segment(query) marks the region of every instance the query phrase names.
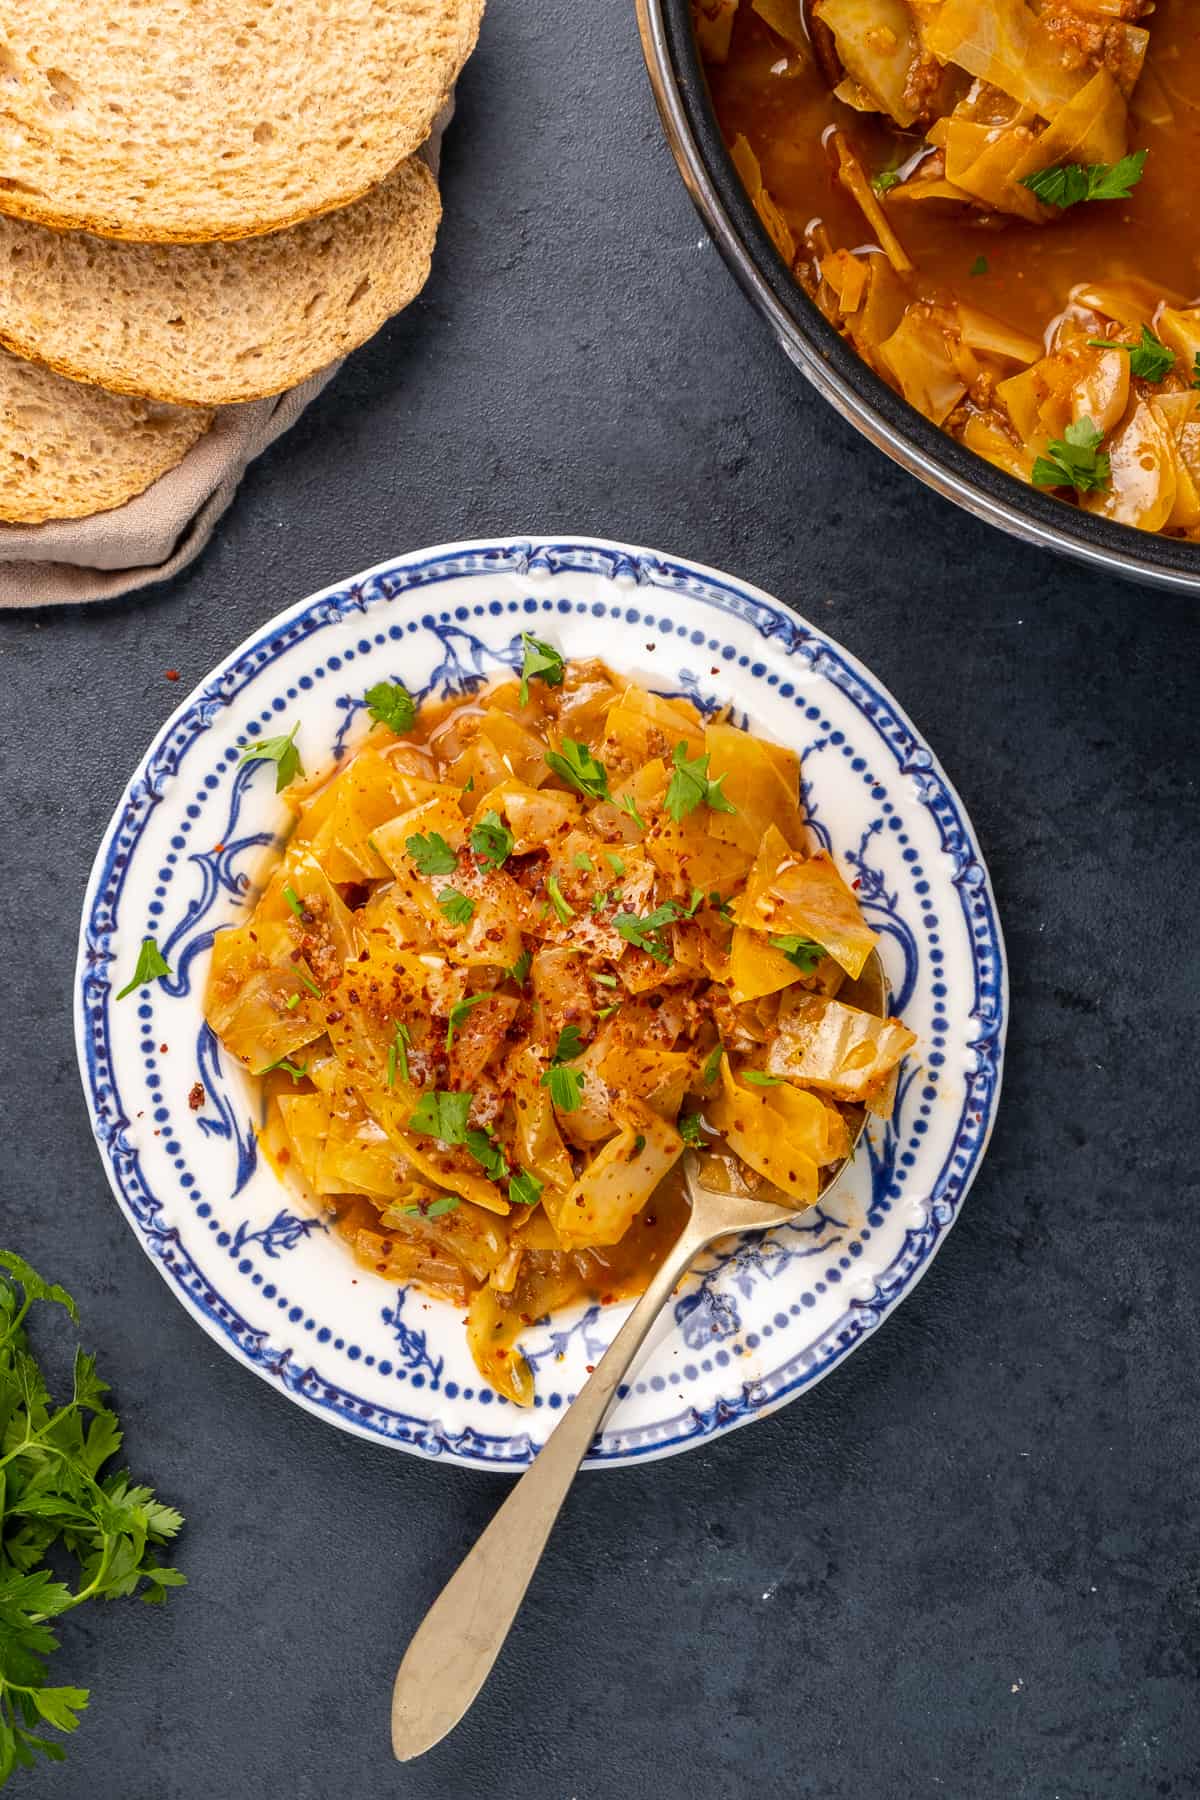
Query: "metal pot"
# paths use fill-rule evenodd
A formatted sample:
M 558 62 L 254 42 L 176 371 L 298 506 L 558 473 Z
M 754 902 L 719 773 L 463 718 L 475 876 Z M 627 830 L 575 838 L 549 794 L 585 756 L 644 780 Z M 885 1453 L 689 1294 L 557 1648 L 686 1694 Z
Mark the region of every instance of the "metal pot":
M 925 483 L 966 510 L 1021 539 L 1130 580 L 1200 594 L 1200 545 L 1142 532 L 1081 511 L 1003 473 L 935 427 L 878 377 L 826 320 L 793 277 L 758 218 L 728 154 L 714 114 L 693 31 L 690 0 L 636 0 L 645 59 L 666 134 L 687 187 L 711 235 L 746 293 L 765 317 L 786 354 L 818 391 L 869 440 Z

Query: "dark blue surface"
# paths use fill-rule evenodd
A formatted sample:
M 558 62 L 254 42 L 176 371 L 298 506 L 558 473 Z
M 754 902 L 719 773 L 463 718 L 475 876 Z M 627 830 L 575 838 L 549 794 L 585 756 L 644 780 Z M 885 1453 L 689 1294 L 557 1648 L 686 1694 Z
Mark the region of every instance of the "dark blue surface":
M 66 1624 L 60 1676 L 93 1689 L 67 1764 L 17 1788 L 55 1800 L 468 1800 L 776 1799 L 1192 1800 L 1200 1790 L 1200 1555 L 1196 1527 L 1200 1237 L 1194 1145 L 1197 617 L 1185 602 L 1097 581 L 995 536 L 910 483 L 797 383 L 706 244 L 663 146 L 640 65 L 632 11 L 495 2 L 446 150 L 446 223 L 427 295 L 354 360 L 294 431 L 254 467 L 205 559 L 167 589 L 106 607 L 2 617 L 5 1007 L 0 1046 L 5 1159 L 0 1235 L 80 1294 L 87 1338 L 116 1389 L 133 1465 L 189 1516 L 178 1556 L 192 1583 L 160 1613 L 121 1602 Z M 714 562 L 792 601 L 868 663 L 919 723 L 960 789 L 991 863 L 1013 970 L 1006 1097 L 990 1155 L 960 1223 L 917 1294 L 845 1368 L 784 1413 L 676 1462 L 586 1477 L 574 1495 L 502 1664 L 461 1731 L 423 1762 L 397 1770 L 386 1744 L 390 1674 L 422 1611 L 508 1487 L 506 1480 L 427 1465 L 348 1439 L 291 1408 L 222 1354 L 177 1307 L 118 1215 L 90 1138 L 70 1042 L 70 993 L 78 912 L 93 851 L 127 774 L 186 684 L 287 602 L 402 548 L 505 530 L 609 534 Z

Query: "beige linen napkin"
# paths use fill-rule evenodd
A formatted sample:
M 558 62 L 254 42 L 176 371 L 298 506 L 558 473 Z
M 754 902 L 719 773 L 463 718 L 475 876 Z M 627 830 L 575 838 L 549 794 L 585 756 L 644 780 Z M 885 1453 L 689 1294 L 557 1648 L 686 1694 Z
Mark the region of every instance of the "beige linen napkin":
M 289 428 L 342 366 L 339 360 L 294 389 L 264 400 L 218 409 L 212 426 L 174 469 L 126 504 L 86 519 L 27 526 L 0 524 L 0 608 L 42 606 L 114 598 L 173 576 L 200 553 L 233 498 L 246 466 Z M 455 107 L 452 98 L 436 121 L 421 154 L 437 176 L 442 136 Z

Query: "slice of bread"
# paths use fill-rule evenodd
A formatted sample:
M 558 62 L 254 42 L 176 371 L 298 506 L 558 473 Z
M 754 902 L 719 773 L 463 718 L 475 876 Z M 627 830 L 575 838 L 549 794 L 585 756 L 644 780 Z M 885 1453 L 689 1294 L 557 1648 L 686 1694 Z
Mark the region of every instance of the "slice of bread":
M 484 0 L 153 0 L 0 0 L 0 212 L 61 228 L 150 242 L 198 242 L 269 233 L 346 203 L 376 184 L 424 141 L 477 37 Z
M 0 351 L 0 521 L 29 524 L 85 517 L 122 505 L 179 463 L 212 422 L 212 411 L 179 408 L 113 395 L 73 381 Z
M 441 210 L 437 184 L 423 160 L 413 157 L 352 205 L 270 236 L 206 245 L 155 245 L 127 243 L 64 232 L 0 216 L 0 345 L 68 376 L 119 392 L 179 403 L 214 405 L 260 398 L 296 384 L 363 342 L 418 294 L 428 275 Z

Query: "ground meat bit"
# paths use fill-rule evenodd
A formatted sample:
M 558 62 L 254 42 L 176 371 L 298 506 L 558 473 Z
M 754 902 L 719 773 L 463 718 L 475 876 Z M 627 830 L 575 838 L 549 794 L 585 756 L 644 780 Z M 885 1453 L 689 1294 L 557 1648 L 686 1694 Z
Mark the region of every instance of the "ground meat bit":
M 188 1097 L 189 1108 L 193 1111 L 197 1111 L 204 1106 L 206 1099 L 205 1089 L 198 1080 L 190 1089 Z

